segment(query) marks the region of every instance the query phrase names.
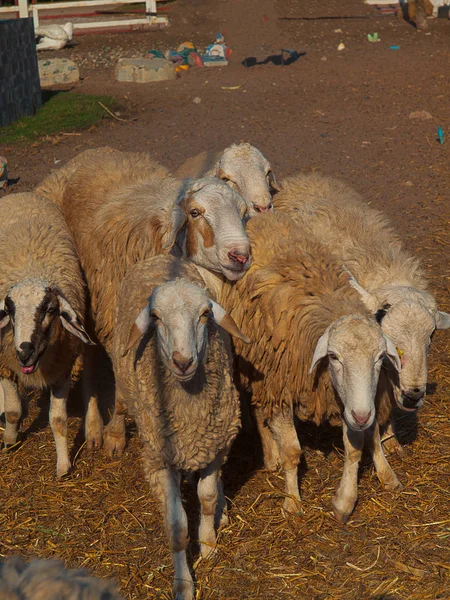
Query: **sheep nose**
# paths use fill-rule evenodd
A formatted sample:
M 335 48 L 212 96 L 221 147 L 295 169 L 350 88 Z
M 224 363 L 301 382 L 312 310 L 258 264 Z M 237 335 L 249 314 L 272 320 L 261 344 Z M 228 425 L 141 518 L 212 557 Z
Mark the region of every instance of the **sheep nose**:
M 367 413 L 356 413 L 352 409 L 351 413 L 354 420 L 360 427 L 362 427 L 367 424 L 371 416 L 371 410 Z
M 21 363 L 25 364 L 30 358 L 33 354 L 35 350 L 35 347 L 33 343 L 29 342 L 22 342 L 19 347 L 21 349 L 17 351 L 17 355 Z
M 182 373 L 186 373 L 186 372 L 193 363 L 194 362 L 192 356 L 191 358 L 187 358 L 177 351 L 175 351 L 172 356 L 172 359 L 174 363 Z
M 423 399 L 425 395 L 425 386 L 421 387 L 416 387 L 408 389 L 403 391 L 403 405 L 407 408 L 416 408 L 420 404 Z
M 254 208 L 256 212 L 263 213 L 271 211 L 273 209 L 273 205 L 271 202 L 270 204 L 266 206 L 262 206 L 254 204 L 253 203 L 253 208 Z
M 233 261 L 238 263 L 244 265 L 248 262 L 249 258 L 249 253 L 240 250 L 234 249 L 228 252 L 228 258 Z

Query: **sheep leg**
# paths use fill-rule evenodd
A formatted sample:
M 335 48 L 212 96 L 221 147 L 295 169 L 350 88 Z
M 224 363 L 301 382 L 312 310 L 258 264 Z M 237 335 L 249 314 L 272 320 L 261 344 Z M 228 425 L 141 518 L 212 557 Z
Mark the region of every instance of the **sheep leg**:
M 392 418 L 391 418 L 382 437 L 381 441 L 384 447 L 388 454 L 396 453 L 400 456 L 404 456 L 404 450 L 402 446 L 397 439 L 395 434 L 393 422 Z
M 282 412 L 273 416 L 268 420 L 268 424 L 272 432 L 279 451 L 281 467 L 284 473 L 286 497 L 283 504 L 284 510 L 288 513 L 296 513 L 301 512 L 301 501 L 298 484 L 298 466 L 302 452 L 294 424 L 292 407 L 284 407 Z
M 357 500 L 358 490 L 358 473 L 359 463 L 361 459 L 364 442 L 364 431 L 355 431 L 349 428 L 344 419 L 343 424 L 343 438 L 345 453 L 344 467 L 342 477 L 338 488 L 332 501 L 335 518 L 340 522 L 345 523 L 348 519 L 353 510 Z
M 416 26 L 417 30 L 422 31 L 426 31 L 428 28 L 428 24 L 426 20 L 425 0 L 415 0 L 415 18 Z
M 18 429 L 18 425 L 22 412 L 22 406 L 15 383 L 6 379 L 2 379 L 0 386 L 0 394 L 2 397 L 3 408 L 5 413 L 5 428 L 3 436 L 3 444 L 5 448 L 15 444 L 17 440 Z
M 219 493 L 218 487 L 219 479 L 219 470 L 223 461 L 223 457 L 219 456 L 206 468 L 201 471 L 197 489 L 201 507 L 199 531 L 198 535 L 201 554 L 204 559 L 215 552 L 216 537 L 215 530 L 215 517 Z
M 379 427 L 378 423 L 375 422 L 374 426 L 365 432 L 366 437 L 375 467 L 378 478 L 385 489 L 390 490 L 395 490 L 403 488 L 395 473 L 390 466 L 384 454 L 381 443 Z
M 49 417 L 51 427 L 55 441 L 56 446 L 57 464 L 57 476 L 60 477 L 68 473 L 71 467 L 68 451 L 67 434 L 67 410 L 66 405 L 70 387 L 70 380 L 68 380 L 61 385 L 55 385 L 51 386 L 51 391 Z
M 86 409 L 85 424 L 85 434 L 88 450 L 96 450 L 101 448 L 103 437 L 103 422 L 98 405 L 98 396 L 96 384 L 95 370 L 96 350 L 88 345 L 84 350 L 84 366 L 82 376 L 82 391 Z
M 254 413 L 258 429 L 261 439 L 263 451 L 264 463 L 265 468 L 271 471 L 275 471 L 280 463 L 280 457 L 277 444 L 271 431 L 267 423 L 267 420 L 264 411 L 261 407 L 254 407 Z
M 115 405 L 114 412 L 108 425 L 105 427 L 103 437 L 104 448 L 108 456 L 112 458 L 115 454 L 119 456 L 122 455 L 125 449 L 126 443 L 125 416 L 127 411 L 126 404 L 119 389 L 116 386 L 115 399 Z
M 171 550 L 174 567 L 174 578 L 173 593 L 175 600 L 194 600 L 194 586 L 191 574 L 187 563 L 186 550 L 189 541 L 187 516 L 182 504 L 180 489 L 180 474 L 176 471 L 169 469 L 162 469 L 150 475 L 150 483 L 155 488 L 163 507 L 164 519 Z
M 223 486 L 221 476 L 219 476 L 217 486 L 218 484 L 218 498 L 216 512 L 216 519 L 218 526 L 227 526 L 229 523 L 226 498 L 223 491 Z

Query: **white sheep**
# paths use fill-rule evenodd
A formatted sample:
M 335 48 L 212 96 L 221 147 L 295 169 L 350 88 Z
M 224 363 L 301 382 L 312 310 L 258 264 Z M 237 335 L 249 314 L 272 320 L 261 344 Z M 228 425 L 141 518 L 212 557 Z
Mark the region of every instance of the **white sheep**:
M 427 290 L 427 284 L 419 261 L 407 252 L 383 215 L 363 203 L 360 196 L 353 190 L 339 181 L 316 174 L 300 174 L 283 180 L 283 190 L 276 196 L 276 209 L 290 215 L 305 230 L 316 239 L 326 245 L 334 257 L 348 268 L 354 278 L 352 283 L 366 305 L 377 317 L 385 334 L 391 338 L 401 355 L 402 369 L 399 375 L 392 371 L 390 377 L 397 405 L 404 411 L 414 411 L 422 405 L 425 397 L 427 378 L 427 357 L 432 335 L 436 329 L 446 329 L 450 327 L 450 315 L 438 310 L 435 299 Z
M 257 148 L 247 143 L 232 145 L 220 153 L 203 152 L 187 160 L 176 172 L 176 177 L 195 179 L 208 175 L 221 179 L 241 194 L 247 205 L 250 217 L 273 209 L 272 201 L 273 195 L 280 190 L 269 162 Z
M 54 204 L 31 193 L 10 194 L 2 199 L 2 227 L 0 231 L 0 326 L 1 334 L 0 375 L 3 379 L 1 387 L 6 421 L 3 441 L 6 446 L 16 443 L 18 424 L 22 410 L 16 387 L 18 382 L 29 388 L 50 388 L 50 422 L 56 445 L 58 477 L 64 475 L 70 468 L 67 444 L 67 421 L 66 402 L 72 381 L 77 379 L 81 368 L 82 343 L 92 343 L 82 324 L 85 312 L 85 287 L 73 240 L 60 211 Z
M 266 467 L 272 469 L 280 462 L 284 472 L 286 490 L 285 511 L 296 512 L 300 505 L 297 471 L 301 450 L 294 424 L 294 415 L 303 421 L 342 423 L 345 453 L 344 472 L 333 502 L 334 514 L 339 521 L 345 522 L 353 510 L 357 497 L 357 473 L 364 440 L 368 442 L 379 479 L 387 489 L 397 489 L 401 484 L 385 459 L 380 443 L 379 426 L 388 420 L 391 406 L 384 370 L 400 370 L 400 361 L 393 342 L 384 334 L 349 282 L 348 274 L 330 255 L 327 249 L 308 238 L 306 232 L 300 232 L 297 224 L 287 216 L 277 211 L 249 221 L 247 231 L 252 247 L 253 263 L 247 275 L 233 286 L 225 285 L 220 300 L 239 326 L 254 342 L 247 347 L 237 340 L 235 344 L 241 385 L 253 394 L 252 399 L 262 440 Z M 387 364 L 380 370 L 385 358 Z
M 89 574 L 84 569 L 66 569 L 59 560 L 33 559 L 28 564 L 22 556 L 13 556 L 0 564 L 0 600 L 123 600 L 114 583 L 109 580 L 100 579 Z
M 114 315 L 120 283 L 128 268 L 140 260 L 160 254 L 172 253 L 186 258 L 197 265 L 210 289 L 220 289 L 225 278 L 232 281 L 240 279 L 251 263 L 250 249 L 243 223 L 247 208 L 239 194 L 220 180 L 209 177 L 191 183 L 186 187 L 163 167 L 144 154 L 125 153 L 105 148 L 80 154 L 63 169 L 52 174 L 38 188 L 38 192 L 59 205 L 74 236 L 81 263 L 88 284 L 97 337 L 109 353 L 111 343 Z M 85 395 L 89 397 L 86 421 L 86 435 L 89 447 L 99 447 L 102 439 L 102 421 L 97 407 L 96 392 L 90 373 L 82 376 L 86 386 Z
M 175 569 L 174 595 L 177 600 L 190 600 L 194 598 L 193 584 L 186 558 L 188 539 L 187 517 L 182 504 L 180 492 L 180 472 L 199 472 L 198 492 L 201 508 L 199 539 L 202 557 L 213 551 L 216 537 L 214 528 L 216 505 L 222 524 L 226 522 L 225 502 L 220 481 L 220 470 L 239 428 L 240 420 L 239 399 L 232 379 L 232 359 L 229 337 L 222 329 L 248 342 L 229 315 L 207 295 L 202 279 L 193 265 L 168 256 L 160 256 L 137 264 L 127 272 L 120 289 L 113 337 L 112 358 L 116 382 L 116 412 L 105 431 L 105 447 L 110 453 L 122 451 L 125 443 L 124 414 L 127 410 L 135 419 L 143 445 L 144 474 L 161 501 Z

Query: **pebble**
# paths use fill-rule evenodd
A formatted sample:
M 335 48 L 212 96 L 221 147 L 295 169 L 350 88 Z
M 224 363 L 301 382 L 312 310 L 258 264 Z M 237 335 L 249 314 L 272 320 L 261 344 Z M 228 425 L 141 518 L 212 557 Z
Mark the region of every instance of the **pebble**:
M 201 103 L 201 99 L 200 97 L 196 97 L 193 99 L 193 103 L 195 104 L 199 104 Z

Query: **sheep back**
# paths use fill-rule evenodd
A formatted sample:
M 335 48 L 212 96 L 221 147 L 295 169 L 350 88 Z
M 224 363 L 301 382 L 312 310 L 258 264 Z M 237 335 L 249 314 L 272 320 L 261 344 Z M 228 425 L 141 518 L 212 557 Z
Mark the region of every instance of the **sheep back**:
M 425 291 L 427 287 L 420 261 L 406 253 L 399 238 L 384 215 L 365 204 L 361 196 L 349 186 L 335 179 L 312 172 L 312 174 L 299 174 L 283 180 L 282 189 L 274 198 L 275 210 L 288 214 L 321 243 L 326 244 L 329 250 L 338 261 L 344 261 L 347 267 L 363 286 L 370 291 L 387 284 L 410 286 Z
M 341 423 L 341 406 L 330 380 L 327 368 L 322 365 L 315 375 L 309 375 L 314 350 L 318 340 L 331 323 L 343 316 L 356 313 L 363 315 L 369 314 L 356 292 L 348 285 L 348 275 L 323 246 L 309 239 L 306 233 L 301 231 L 296 223 L 286 215 L 277 212 L 267 215 L 262 215 L 249 221 L 247 231 L 252 247 L 252 264 L 247 275 L 233 286 L 225 284 L 221 298 L 222 305 L 229 311 L 242 331 L 252 339 L 252 344 L 246 345 L 239 341 L 235 342 L 238 364 L 238 387 L 253 392 L 252 403 L 264 408 L 268 417 L 280 410 L 283 405 L 293 407 L 300 419 L 313 421 L 318 424 L 325 420 L 335 424 Z M 380 385 L 378 403 L 382 419 L 387 418 L 381 404 L 390 406 L 390 398 Z
M 157 347 L 156 334 L 152 331 L 144 336 L 137 348 L 132 349 L 126 356 L 122 356 L 133 323 L 156 287 L 179 277 L 186 278 L 204 288 L 203 280 L 193 265 L 170 256 L 160 256 L 137 264 L 130 269 L 122 282 L 116 316 L 112 356 L 117 385 L 131 415 L 135 418 L 144 446 L 144 464 L 147 475 L 169 465 L 185 471 L 194 471 L 205 467 L 222 451 L 228 450 L 238 431 L 240 419 L 238 394 L 232 382 L 231 365 L 231 347 L 229 336 L 210 321 L 208 327 L 208 341 L 206 358 L 191 381 L 182 383 L 176 380 L 165 367 L 160 359 Z
M 90 291 L 92 312 L 96 323 L 96 334 L 109 352 L 115 307 L 121 280 L 129 266 L 142 259 L 164 252 L 164 243 L 174 205 L 178 197 L 181 184 L 165 168 L 151 160 L 147 155 L 109 151 L 105 152 L 83 153 L 76 158 L 78 166 L 65 184 L 62 206 L 63 213 L 74 236 L 81 262 Z

